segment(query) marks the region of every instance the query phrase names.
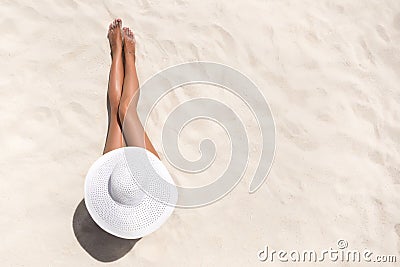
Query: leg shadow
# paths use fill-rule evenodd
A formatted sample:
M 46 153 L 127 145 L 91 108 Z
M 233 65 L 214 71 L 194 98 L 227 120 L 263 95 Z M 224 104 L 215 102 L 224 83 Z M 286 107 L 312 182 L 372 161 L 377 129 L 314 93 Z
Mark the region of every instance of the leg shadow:
M 95 259 L 102 262 L 110 262 L 118 260 L 128 253 L 140 239 L 129 240 L 116 237 L 102 230 L 94 221 L 87 210 L 84 200 L 82 200 L 76 208 L 73 218 L 73 231 L 78 241 L 84 250 Z

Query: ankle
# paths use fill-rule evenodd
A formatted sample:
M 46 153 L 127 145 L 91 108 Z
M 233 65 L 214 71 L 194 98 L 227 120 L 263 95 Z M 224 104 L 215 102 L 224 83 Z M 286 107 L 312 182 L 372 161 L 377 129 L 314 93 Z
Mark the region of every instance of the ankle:
M 130 63 L 135 64 L 136 58 L 135 51 L 124 51 L 124 55 L 125 61 L 126 63 Z
M 112 59 L 117 59 L 121 58 L 122 60 L 123 51 L 122 47 L 114 47 L 116 48 L 112 48 L 110 54 Z

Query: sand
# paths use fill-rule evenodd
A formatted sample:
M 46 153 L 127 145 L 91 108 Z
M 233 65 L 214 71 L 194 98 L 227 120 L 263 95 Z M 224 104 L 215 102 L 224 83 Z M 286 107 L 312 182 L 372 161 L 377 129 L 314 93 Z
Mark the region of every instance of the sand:
M 0 3 L 1 68 L 0 75 L 0 122 L 0 174 L 2 178 L 0 189 L 0 261 L 2 266 L 95 266 L 108 261 L 113 266 L 247 266 L 268 265 L 257 260 L 257 251 L 267 245 L 272 249 L 298 250 L 336 248 L 337 239 L 345 239 L 351 249 L 369 249 L 376 254 L 397 255 L 400 262 L 400 4 L 397 0 L 310 1 L 185 1 L 140 0 L 136 1 L 4 1 Z M 140 81 L 144 81 L 163 68 L 188 61 L 207 60 L 232 66 L 250 77 L 259 87 L 270 104 L 275 119 L 277 136 L 275 161 L 267 180 L 255 195 L 246 193 L 260 153 L 259 134 L 244 106 L 240 106 L 240 101 L 212 87 L 181 88 L 166 97 L 150 118 L 149 133 L 161 155 L 160 130 L 166 111 L 181 101 L 203 93 L 237 107 L 237 112 L 245 118 L 252 155 L 243 180 L 228 196 L 215 204 L 198 209 L 177 209 L 163 227 L 156 232 L 136 242 L 122 241 L 106 235 L 94 226 L 82 203 L 84 178 L 89 167 L 102 153 L 107 125 L 105 99 L 110 58 L 106 32 L 108 23 L 115 17 L 122 17 L 124 25 L 133 27 L 138 39 L 137 60 Z M 198 144 L 203 137 L 198 125 L 203 126 L 205 136 L 211 136 L 222 149 L 228 142 L 218 127 L 206 127 L 212 122 L 190 126 L 182 133 L 181 152 L 190 159 L 198 157 Z M 227 159 L 225 152 L 219 152 L 215 166 L 199 177 L 205 181 L 223 171 Z M 168 168 L 177 180 L 191 180 L 166 162 Z M 339 266 L 363 266 L 363 263 L 338 263 Z M 290 262 L 273 265 L 292 266 Z

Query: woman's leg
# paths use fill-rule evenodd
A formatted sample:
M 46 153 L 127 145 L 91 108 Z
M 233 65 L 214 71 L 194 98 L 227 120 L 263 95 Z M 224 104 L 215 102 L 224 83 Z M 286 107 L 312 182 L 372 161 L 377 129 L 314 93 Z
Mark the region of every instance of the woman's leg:
M 137 106 L 139 98 L 139 85 L 135 63 L 135 42 L 133 32 L 128 28 L 123 28 L 124 40 L 124 45 L 125 73 L 123 85 L 123 89 L 119 109 L 119 117 L 122 124 L 123 122 L 123 133 L 127 146 L 133 146 L 142 147 L 148 150 L 158 157 L 159 157 L 155 149 L 147 135 L 139 118 L 137 112 Z M 129 114 L 127 113 L 129 106 Z
M 119 103 L 121 98 L 122 88 L 124 77 L 124 70 L 122 52 L 122 42 L 121 27 L 122 21 L 119 18 L 109 25 L 108 38 L 110 43 L 112 62 L 110 70 L 109 79 L 107 98 L 107 104 L 109 120 L 108 130 L 103 154 L 118 148 L 123 147 L 123 137 L 119 120 L 118 111 Z

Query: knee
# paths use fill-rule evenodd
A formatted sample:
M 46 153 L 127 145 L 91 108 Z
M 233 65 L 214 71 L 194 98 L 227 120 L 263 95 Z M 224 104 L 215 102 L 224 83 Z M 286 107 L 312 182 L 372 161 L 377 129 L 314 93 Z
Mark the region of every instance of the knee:
M 123 123 L 125 119 L 126 115 L 128 111 L 129 103 L 125 103 L 121 101 L 118 108 L 118 115 L 121 123 Z

